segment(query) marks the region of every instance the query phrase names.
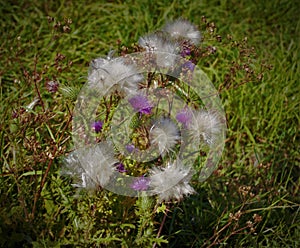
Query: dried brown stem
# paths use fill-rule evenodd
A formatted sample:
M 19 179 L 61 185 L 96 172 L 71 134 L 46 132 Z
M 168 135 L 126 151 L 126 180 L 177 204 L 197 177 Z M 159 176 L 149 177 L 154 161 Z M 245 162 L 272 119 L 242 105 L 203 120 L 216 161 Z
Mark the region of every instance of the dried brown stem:
M 35 89 L 38 95 L 39 100 L 41 104 L 43 111 L 45 112 L 44 102 L 43 102 L 39 89 L 37 85 L 37 79 L 38 75 L 36 65 L 37 67 L 37 63 L 38 61 L 37 56 L 35 56 L 34 71 L 34 83 Z
M 37 202 L 39 200 L 41 193 L 42 190 L 44 186 L 48 175 L 52 165 L 53 161 L 54 160 L 57 149 L 57 147 L 55 146 L 53 154 L 48 163 L 47 169 L 46 170 L 41 181 L 40 186 L 38 190 L 35 194 L 34 198 L 34 202 L 31 214 L 31 218 L 34 219 L 34 215 L 36 210 Z

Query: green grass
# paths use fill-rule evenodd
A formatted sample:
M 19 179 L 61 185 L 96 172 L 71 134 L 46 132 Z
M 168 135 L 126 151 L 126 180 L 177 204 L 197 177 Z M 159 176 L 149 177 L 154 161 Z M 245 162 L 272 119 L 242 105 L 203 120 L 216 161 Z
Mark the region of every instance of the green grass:
M 299 247 L 300 233 L 299 163 L 300 91 L 299 77 L 300 73 L 300 25 L 298 1 L 222 1 L 212 0 L 208 1 L 67 1 L 1 1 L 0 14 L 1 35 L 0 50 L 0 97 L 1 101 L 0 112 L 0 247 L 144 247 L 153 241 L 164 217 L 163 213 L 156 214 L 151 223 L 146 224 L 143 215 L 151 210 L 132 198 L 121 197 L 105 191 L 76 198 L 70 180 L 60 175 L 63 157 L 72 149 L 71 130 L 71 115 L 77 92 L 85 82 L 89 63 L 94 58 L 105 55 L 112 49 L 120 49 L 123 45 L 129 46 L 137 41 L 140 36 L 159 28 L 168 20 L 183 16 L 200 27 L 205 34 L 202 15 L 217 26 L 216 33 L 222 36 L 223 41 L 219 43 L 208 37 L 203 44 L 216 46 L 218 53 L 198 63 L 214 82 L 217 89 L 221 87 L 233 61 L 239 61 L 238 52 L 243 44 L 242 40 L 247 36 L 247 47 L 254 47 L 257 55 L 252 55 L 251 67 L 263 75 L 262 80 L 253 80 L 236 88 L 232 87 L 220 94 L 226 114 L 228 129 L 225 150 L 218 169 L 208 180 L 201 184 L 194 182 L 198 193 L 177 204 L 171 205 L 164 225 L 160 234 L 169 244 L 161 243 L 163 247 Z M 58 80 L 61 87 L 58 93 L 52 94 L 45 90 L 46 80 Z M 40 93 L 43 101 L 33 109 L 25 109 Z M 147 235 L 139 246 L 134 241 L 141 230 Z M 226 39 L 227 33 L 240 43 L 238 47 Z M 231 85 L 238 85 L 243 77 L 237 74 Z M 155 233 L 147 234 L 145 230 L 153 225 Z M 70 32 L 63 32 L 63 26 L 70 26 Z M 63 54 L 66 59 L 58 60 L 57 53 Z M 47 16 L 55 18 L 54 22 L 48 23 Z M 52 27 L 57 20 L 62 24 L 56 28 Z M 17 118 L 11 118 L 14 112 L 19 114 Z M 71 24 L 65 23 L 67 18 L 72 20 Z M 254 215 L 262 217 L 259 222 Z

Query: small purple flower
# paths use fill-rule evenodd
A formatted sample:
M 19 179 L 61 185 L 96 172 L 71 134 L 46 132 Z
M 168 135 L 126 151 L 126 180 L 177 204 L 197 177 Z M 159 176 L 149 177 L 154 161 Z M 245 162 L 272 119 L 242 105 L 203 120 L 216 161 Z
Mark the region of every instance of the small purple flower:
M 97 121 L 93 122 L 91 126 L 93 130 L 97 133 L 98 133 L 102 130 L 103 124 L 103 122 L 101 121 Z
M 133 151 L 136 149 L 134 145 L 132 144 L 127 144 L 125 147 L 128 152 L 129 153 L 135 152 Z
M 191 55 L 191 50 L 189 48 L 185 47 L 183 47 L 181 52 L 181 56 L 183 57 L 187 57 L 187 56 Z
M 188 70 L 192 72 L 194 71 L 195 65 L 194 63 L 190 61 L 186 61 L 183 65 L 183 69 Z
M 55 81 L 48 81 L 46 84 L 46 90 L 47 88 L 48 92 L 53 93 L 57 92 L 59 85 L 59 83 Z
M 176 117 L 177 121 L 183 124 L 185 128 L 187 128 L 192 119 L 192 113 L 190 109 L 186 107 L 185 108 L 181 110 L 181 111 L 177 113 Z
M 143 175 L 142 177 L 140 177 L 134 180 L 134 181 L 131 185 L 130 187 L 135 190 L 138 191 L 144 191 L 148 189 L 150 183 L 150 179 L 149 178 L 145 178 Z
M 117 170 L 121 173 L 124 173 L 128 171 L 126 170 L 124 164 L 120 162 L 121 163 L 118 163 L 115 165 Z
M 137 111 L 141 114 L 150 114 L 153 107 L 151 103 L 149 101 L 146 96 L 140 95 L 136 95 L 128 100 L 131 105 L 133 108 L 133 109 Z

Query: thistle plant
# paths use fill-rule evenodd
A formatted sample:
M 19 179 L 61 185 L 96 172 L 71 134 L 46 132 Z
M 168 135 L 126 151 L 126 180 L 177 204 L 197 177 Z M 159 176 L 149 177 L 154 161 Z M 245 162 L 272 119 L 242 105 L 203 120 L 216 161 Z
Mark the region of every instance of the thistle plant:
M 97 58 L 91 61 L 86 83 L 78 96 L 73 116 L 73 138 L 75 149 L 65 160 L 64 173 L 70 175 L 74 181 L 73 186 L 78 188 L 96 192 L 105 189 L 121 195 L 141 198 L 136 201 L 136 207 L 141 210 L 136 212 L 140 221 L 136 243 L 155 247 L 157 243 L 164 242 L 159 237 L 165 218 L 162 222 L 156 238 L 151 238 L 154 232 L 153 220 L 156 213 L 171 203 L 180 201 L 196 192 L 193 186 L 194 182 L 206 180 L 215 170 L 223 150 L 226 126 L 224 112 L 217 91 L 207 76 L 197 65 L 200 60 L 216 52 L 214 47 L 203 49 L 201 42 L 202 36 L 197 27 L 186 20 L 180 19 L 168 23 L 159 30 L 140 37 L 132 52 L 123 48 L 119 51 L 110 51 L 106 57 Z M 144 202 L 152 202 L 156 197 L 156 203 L 144 209 Z
M 77 149 L 66 160 L 66 173 L 72 175 L 78 182 L 73 186 L 92 189 L 105 188 L 114 192 L 132 196 L 139 196 L 140 192 L 144 192 L 144 196 L 158 195 L 158 202 L 180 200 L 185 196 L 195 193 L 190 183 L 194 173 L 198 171 L 200 176 L 206 177 L 212 172 L 222 150 L 225 131 L 225 125 L 222 108 L 218 102 L 217 93 L 202 72 L 196 69 L 194 62 L 199 60 L 198 45 L 201 39 L 201 35 L 198 29 L 188 21 L 180 19 L 167 23 L 161 30 L 139 37 L 137 53 L 114 57 L 115 52 L 110 52 L 107 57 L 94 59 L 91 63 L 86 86 L 78 98 L 78 102 L 74 112 L 73 131 L 74 139 Z M 197 159 L 202 149 L 211 150 L 206 162 L 195 166 Z M 121 173 L 119 169 L 113 169 L 113 163 L 122 164 Z M 106 146 L 107 142 L 113 144 L 110 149 Z

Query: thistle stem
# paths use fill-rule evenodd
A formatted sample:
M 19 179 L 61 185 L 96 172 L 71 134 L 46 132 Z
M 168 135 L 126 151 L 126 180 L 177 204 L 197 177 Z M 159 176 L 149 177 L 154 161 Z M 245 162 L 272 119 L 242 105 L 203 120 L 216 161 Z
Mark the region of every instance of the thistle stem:
M 159 237 L 162 231 L 164 224 L 166 220 L 167 214 L 167 209 L 164 214 L 163 220 L 162 221 L 158 232 L 156 238 L 160 238 Z M 152 248 L 156 248 L 156 243 L 154 243 L 152 247 Z

